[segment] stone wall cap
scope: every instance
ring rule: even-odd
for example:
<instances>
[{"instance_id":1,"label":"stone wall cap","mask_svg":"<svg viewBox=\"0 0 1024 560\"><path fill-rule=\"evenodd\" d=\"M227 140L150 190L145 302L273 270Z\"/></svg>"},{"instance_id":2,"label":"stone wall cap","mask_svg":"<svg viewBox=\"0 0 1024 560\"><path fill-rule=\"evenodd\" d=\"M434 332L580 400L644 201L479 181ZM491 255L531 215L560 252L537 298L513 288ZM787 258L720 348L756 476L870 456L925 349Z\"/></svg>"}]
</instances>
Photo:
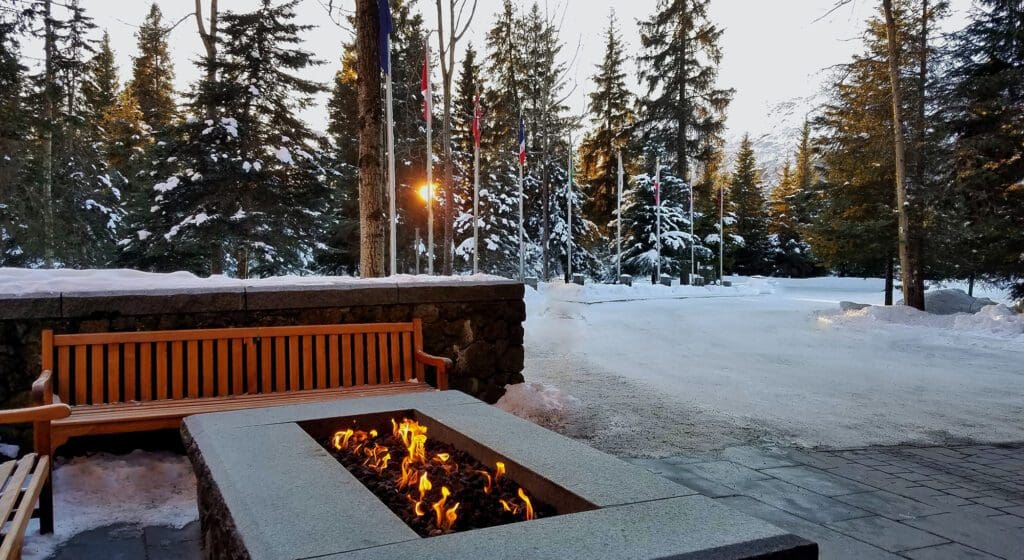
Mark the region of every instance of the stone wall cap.
<instances>
[{"instance_id":1,"label":"stone wall cap","mask_svg":"<svg viewBox=\"0 0 1024 560\"><path fill-rule=\"evenodd\" d=\"M65 293L62 297L61 316L65 318L75 318L102 315L138 316L145 315L182 314L239 311L244 311L244 290L240 287L231 287L190 288L186 289L120 290L103 292L95 291L73 292Z\"/></svg>"},{"instance_id":2,"label":"stone wall cap","mask_svg":"<svg viewBox=\"0 0 1024 560\"><path fill-rule=\"evenodd\" d=\"M40 292L28 294L0 294L0 320L6 320L56 318L61 317L61 294L56 292Z\"/></svg>"}]
</instances>

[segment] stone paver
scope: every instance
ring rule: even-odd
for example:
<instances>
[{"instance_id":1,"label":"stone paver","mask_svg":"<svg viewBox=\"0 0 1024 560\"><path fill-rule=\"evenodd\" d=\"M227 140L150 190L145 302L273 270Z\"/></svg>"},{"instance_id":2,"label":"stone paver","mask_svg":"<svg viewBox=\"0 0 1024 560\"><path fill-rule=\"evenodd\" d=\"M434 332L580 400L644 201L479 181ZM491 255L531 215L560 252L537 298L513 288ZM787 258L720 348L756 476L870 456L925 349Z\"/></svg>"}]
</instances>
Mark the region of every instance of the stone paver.
<instances>
[{"instance_id":1,"label":"stone paver","mask_svg":"<svg viewBox=\"0 0 1024 560\"><path fill-rule=\"evenodd\" d=\"M802 466L767 469L760 472L814 492L831 497L874 490L872 488L843 477L837 476L815 468Z\"/></svg>"},{"instance_id":2,"label":"stone paver","mask_svg":"<svg viewBox=\"0 0 1024 560\"><path fill-rule=\"evenodd\" d=\"M865 517L825 524L827 527L889 551L896 552L946 543L948 540L882 517Z\"/></svg>"},{"instance_id":3,"label":"stone paver","mask_svg":"<svg viewBox=\"0 0 1024 560\"><path fill-rule=\"evenodd\" d=\"M140 527L132 525L118 524L80 533L58 548L48 560L197 560L201 559L199 540L199 529L198 522L193 522L180 529L165 527Z\"/></svg>"},{"instance_id":4,"label":"stone paver","mask_svg":"<svg viewBox=\"0 0 1024 560\"><path fill-rule=\"evenodd\" d=\"M905 552L904 555L914 560L998 560L997 557L972 549L956 543L949 543L947 544L910 551Z\"/></svg>"}]
</instances>

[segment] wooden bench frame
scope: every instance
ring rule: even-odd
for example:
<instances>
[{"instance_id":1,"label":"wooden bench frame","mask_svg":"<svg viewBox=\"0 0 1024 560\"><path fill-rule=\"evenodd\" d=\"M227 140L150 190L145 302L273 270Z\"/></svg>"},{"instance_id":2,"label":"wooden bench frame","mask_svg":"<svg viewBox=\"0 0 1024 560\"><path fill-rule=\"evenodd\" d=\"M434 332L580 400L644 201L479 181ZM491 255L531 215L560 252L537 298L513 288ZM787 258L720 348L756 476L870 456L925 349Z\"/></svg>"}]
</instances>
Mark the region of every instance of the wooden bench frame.
<instances>
[{"instance_id":1,"label":"wooden bench frame","mask_svg":"<svg viewBox=\"0 0 1024 560\"><path fill-rule=\"evenodd\" d=\"M451 360L423 352L422 322L417 319L407 323L387 323L267 327L54 335L50 330L42 331L42 373L33 385L33 400L38 404L67 403L71 408L71 417L53 422L46 441L37 441L37 449L51 453L73 437L179 428L182 419L193 414L388 394L434 390L426 383L426 367L436 370L436 389L446 391Z\"/></svg>"},{"instance_id":2,"label":"wooden bench frame","mask_svg":"<svg viewBox=\"0 0 1024 560\"><path fill-rule=\"evenodd\" d=\"M38 516L40 520L40 533L53 533L53 500L50 457L48 453L50 421L69 417L72 409L62 404L52 404L38 407L0 411L0 424L32 423L36 445L36 453L27 454L20 459L0 463L0 484L4 488L0 494L0 526L9 523L9 527L0 544L0 559L6 560L19 558L26 529L31 518ZM38 512L35 506L38 500Z\"/></svg>"}]
</instances>

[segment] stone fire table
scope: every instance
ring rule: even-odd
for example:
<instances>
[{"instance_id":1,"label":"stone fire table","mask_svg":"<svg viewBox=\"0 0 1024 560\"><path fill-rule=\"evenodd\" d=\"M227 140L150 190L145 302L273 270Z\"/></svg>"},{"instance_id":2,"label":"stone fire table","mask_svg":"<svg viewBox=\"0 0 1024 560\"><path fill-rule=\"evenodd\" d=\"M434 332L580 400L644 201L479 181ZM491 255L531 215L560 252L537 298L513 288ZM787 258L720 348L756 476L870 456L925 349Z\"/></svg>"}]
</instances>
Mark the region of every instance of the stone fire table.
<instances>
[{"instance_id":1,"label":"stone fire table","mask_svg":"<svg viewBox=\"0 0 1024 560\"><path fill-rule=\"evenodd\" d=\"M693 491L455 391L448 391L209 414L186 418L182 431L196 473L204 558L240 560L459 559L603 560L618 559L810 559L817 558L817 545L717 503ZM508 475L534 495L569 514L422 539L309 435L354 416L381 416L412 414L430 426L430 435L464 449L487 465L502 459L508 466Z\"/></svg>"}]
</instances>

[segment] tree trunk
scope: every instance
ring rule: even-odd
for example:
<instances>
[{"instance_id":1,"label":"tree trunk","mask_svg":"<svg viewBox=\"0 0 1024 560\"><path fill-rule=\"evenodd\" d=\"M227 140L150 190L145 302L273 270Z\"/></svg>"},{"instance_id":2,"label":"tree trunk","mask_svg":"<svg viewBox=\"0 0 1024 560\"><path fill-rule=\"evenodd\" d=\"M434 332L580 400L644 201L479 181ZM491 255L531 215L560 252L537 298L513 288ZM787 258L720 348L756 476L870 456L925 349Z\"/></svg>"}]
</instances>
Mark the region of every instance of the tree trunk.
<instances>
[{"instance_id":1,"label":"tree trunk","mask_svg":"<svg viewBox=\"0 0 1024 560\"><path fill-rule=\"evenodd\" d=\"M889 76L892 93L893 121L896 177L896 191L899 223L898 240L904 300L905 304L924 311L924 296L921 260L916 247L912 240L918 226L911 217L911 202L908 198L906 187L906 158L902 112L902 91L899 69L900 48L892 5L892 0L881 0L885 17L888 42L888 55Z\"/></svg>"},{"instance_id":2,"label":"tree trunk","mask_svg":"<svg viewBox=\"0 0 1024 560\"><path fill-rule=\"evenodd\" d=\"M362 277L383 277L385 273L386 216L383 181L380 132L382 125L381 72L379 67L378 24L378 3L374 0L356 0L356 28L358 121L359 152L358 156L360 229L360 273Z\"/></svg>"},{"instance_id":3,"label":"tree trunk","mask_svg":"<svg viewBox=\"0 0 1024 560\"><path fill-rule=\"evenodd\" d=\"M973 294L975 282L975 277L974 273L971 273L970 277L969 275L968 295L973 297Z\"/></svg>"},{"instance_id":4,"label":"tree trunk","mask_svg":"<svg viewBox=\"0 0 1024 560\"><path fill-rule=\"evenodd\" d=\"M196 20L198 32L202 41L206 55L206 82L211 85L217 82L218 28L218 0L210 0L210 6L209 29L203 21L202 8L202 0L195 0L195 8L194 15ZM223 274L225 256L222 243L218 240L211 240L210 255L211 262L210 273L215 276ZM217 109L214 99L210 96L204 109L208 120L215 118Z\"/></svg>"},{"instance_id":5,"label":"tree trunk","mask_svg":"<svg viewBox=\"0 0 1024 560\"><path fill-rule=\"evenodd\" d=\"M451 80L450 75L444 78L443 140L444 144L443 150L445 163L443 169L444 185L444 209L443 213L444 225L444 243L443 274L449 276L453 274L454 216L453 212L454 206L454 197L453 193L454 187L453 158L451 136Z\"/></svg>"},{"instance_id":6,"label":"tree trunk","mask_svg":"<svg viewBox=\"0 0 1024 560\"><path fill-rule=\"evenodd\" d=\"M887 258L886 264L885 281L885 286L884 290L885 294L885 298L884 305L888 306L892 306L894 302L893 291L894 293L894 258L891 256Z\"/></svg>"}]
</instances>

